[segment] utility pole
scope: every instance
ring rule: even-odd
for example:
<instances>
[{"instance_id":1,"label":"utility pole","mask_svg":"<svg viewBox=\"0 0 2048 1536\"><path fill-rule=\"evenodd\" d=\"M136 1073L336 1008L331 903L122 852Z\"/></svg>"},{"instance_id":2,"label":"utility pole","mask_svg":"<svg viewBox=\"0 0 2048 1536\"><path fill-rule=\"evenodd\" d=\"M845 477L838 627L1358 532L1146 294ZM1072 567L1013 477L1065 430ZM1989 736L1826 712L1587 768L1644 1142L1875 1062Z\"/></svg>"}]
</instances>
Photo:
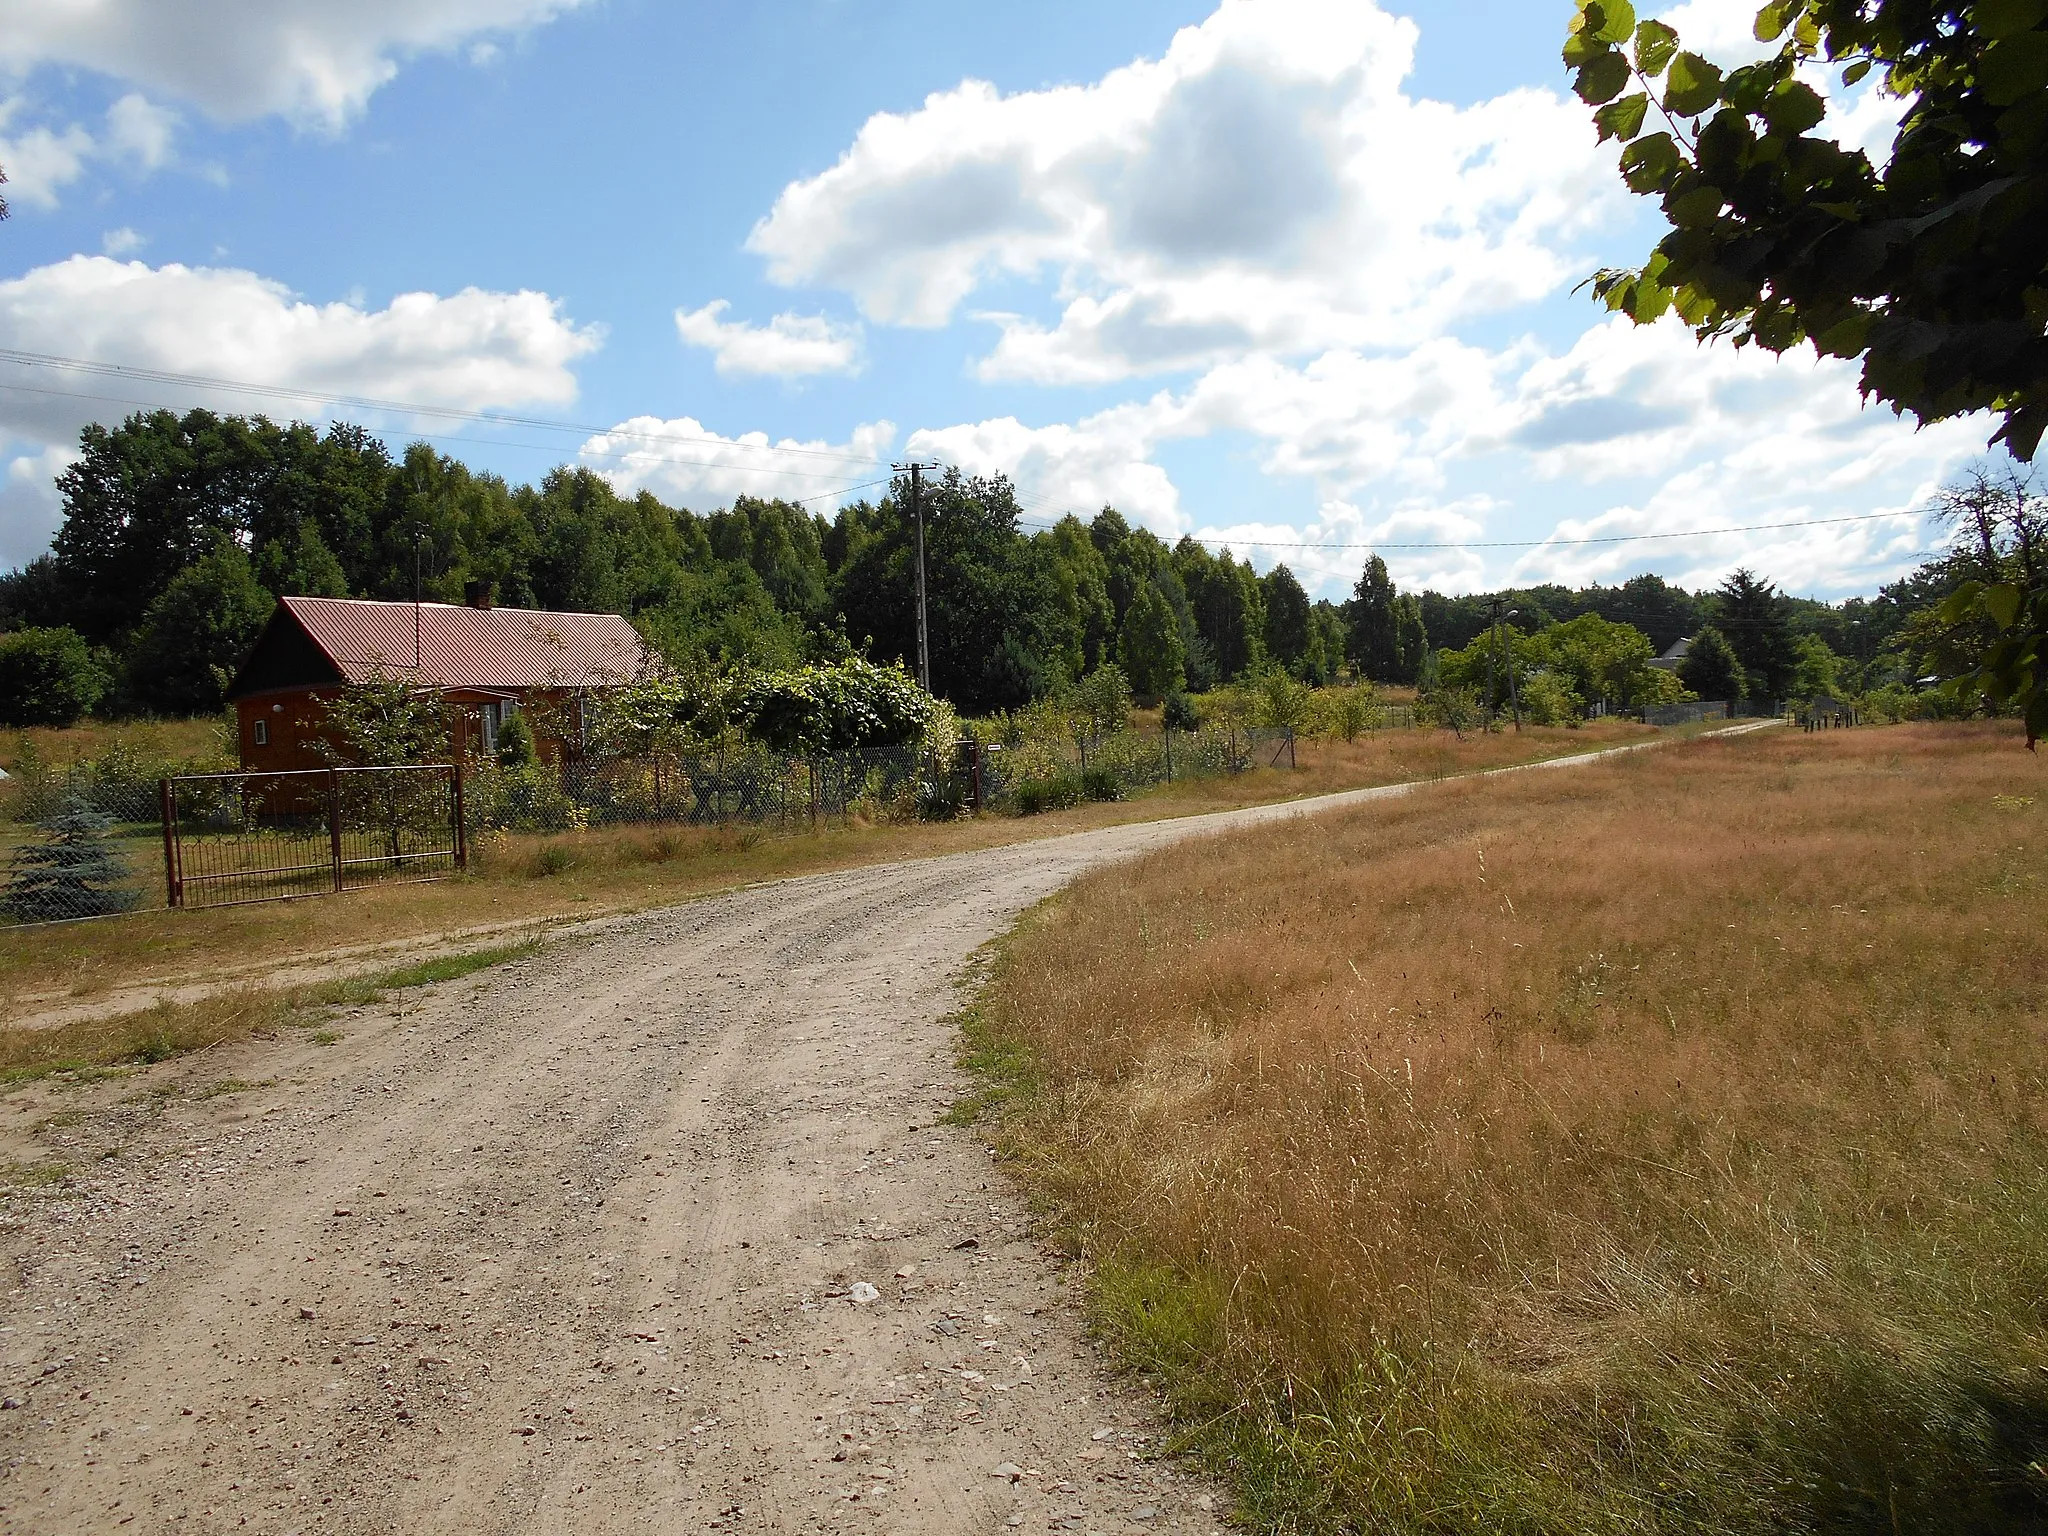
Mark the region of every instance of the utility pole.
<instances>
[{"instance_id":1,"label":"utility pole","mask_svg":"<svg viewBox=\"0 0 2048 1536\"><path fill-rule=\"evenodd\" d=\"M1519 609L1505 609L1506 598L1496 596L1490 599L1490 641L1488 655L1488 708L1492 710L1494 683L1494 651L1499 649L1506 673L1515 730L1519 733L1522 728L1516 673L1512 653L1511 632L1505 632L1506 621L1518 615Z\"/></svg>"},{"instance_id":2,"label":"utility pole","mask_svg":"<svg viewBox=\"0 0 2048 1536\"><path fill-rule=\"evenodd\" d=\"M1499 599L1492 599L1490 603L1487 660L1487 681L1484 708L1483 730L1491 731L1495 712L1495 666L1499 635Z\"/></svg>"},{"instance_id":3,"label":"utility pole","mask_svg":"<svg viewBox=\"0 0 2048 1536\"><path fill-rule=\"evenodd\" d=\"M930 658L927 619L927 601L924 521L921 500L921 473L926 467L937 469L938 465L926 466L912 460L908 465L894 465L899 472L907 469L911 478L910 493L911 510L915 527L915 565L916 637L919 681L928 694L931 690Z\"/></svg>"}]
</instances>

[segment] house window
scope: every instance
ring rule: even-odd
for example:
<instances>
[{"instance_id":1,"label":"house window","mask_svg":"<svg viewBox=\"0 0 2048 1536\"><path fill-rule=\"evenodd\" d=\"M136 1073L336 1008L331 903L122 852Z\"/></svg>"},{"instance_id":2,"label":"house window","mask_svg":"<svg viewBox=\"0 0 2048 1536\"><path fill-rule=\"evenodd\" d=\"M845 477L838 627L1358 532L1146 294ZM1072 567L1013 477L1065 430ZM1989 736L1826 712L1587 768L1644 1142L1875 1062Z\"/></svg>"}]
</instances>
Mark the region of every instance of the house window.
<instances>
[{"instance_id":1,"label":"house window","mask_svg":"<svg viewBox=\"0 0 2048 1536\"><path fill-rule=\"evenodd\" d=\"M480 714L484 747L487 753L494 754L497 750L497 739L500 720L500 705L496 702L490 702L483 705Z\"/></svg>"},{"instance_id":2,"label":"house window","mask_svg":"<svg viewBox=\"0 0 2048 1536\"><path fill-rule=\"evenodd\" d=\"M269 737L268 722L259 718L253 722L252 731L254 745L261 747L269 745Z\"/></svg>"}]
</instances>

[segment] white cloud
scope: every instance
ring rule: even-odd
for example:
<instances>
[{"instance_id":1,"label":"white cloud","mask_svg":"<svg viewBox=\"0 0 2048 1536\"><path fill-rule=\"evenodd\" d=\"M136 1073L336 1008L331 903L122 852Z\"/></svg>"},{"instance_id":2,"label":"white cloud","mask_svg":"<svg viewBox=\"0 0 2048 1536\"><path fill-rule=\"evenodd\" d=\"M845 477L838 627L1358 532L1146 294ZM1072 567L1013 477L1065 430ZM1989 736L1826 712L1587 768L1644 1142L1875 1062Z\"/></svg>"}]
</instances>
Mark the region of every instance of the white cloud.
<instances>
[{"instance_id":1,"label":"white cloud","mask_svg":"<svg viewBox=\"0 0 2048 1536\"><path fill-rule=\"evenodd\" d=\"M130 256L148 244L146 238L130 227L125 226L105 232L102 237L102 251L110 257Z\"/></svg>"},{"instance_id":2,"label":"white cloud","mask_svg":"<svg viewBox=\"0 0 2048 1536\"><path fill-rule=\"evenodd\" d=\"M1260 352L1309 355L1334 346L1407 347L1464 318L1536 300L1578 273L1575 239L1623 201L1608 149L1597 147L1585 109L1546 90L1518 90L1465 110L1405 95L1416 25L1356 0L1226 0L1204 24L1181 31L1163 56L1112 72L1098 83L1005 95L976 80L930 97L917 112L872 117L835 167L786 188L750 238L776 282L842 288L878 323L943 324L988 280L1053 274L1057 319L992 312L1002 338L980 367L984 377L1092 384Z\"/></svg>"},{"instance_id":3,"label":"white cloud","mask_svg":"<svg viewBox=\"0 0 2048 1536\"><path fill-rule=\"evenodd\" d=\"M292 389L468 409L570 402L577 392L573 365L599 347L601 330L574 325L547 294L469 289L444 297L429 293L400 294L382 309L308 302L277 283L242 270L147 264L80 255L0 282L0 347L267 386L283 395L104 377L69 368L7 366L8 381L51 392L0 391L0 442L28 448L28 456L67 452L86 421L116 421L143 403L319 418L327 412L316 398L293 400ZM31 516L11 490L0 518L0 547L18 554Z\"/></svg>"},{"instance_id":4,"label":"white cloud","mask_svg":"<svg viewBox=\"0 0 2048 1536\"><path fill-rule=\"evenodd\" d=\"M844 325L823 316L776 315L765 328L719 318L730 304L719 299L693 311L676 310L675 321L680 338L687 345L712 350L720 375L764 375L788 378L824 374L857 374L862 363L862 334L858 325Z\"/></svg>"},{"instance_id":5,"label":"white cloud","mask_svg":"<svg viewBox=\"0 0 2048 1536\"><path fill-rule=\"evenodd\" d=\"M697 507L723 505L740 495L807 501L825 510L838 489L876 480L886 484L890 471L885 457L897 431L892 422L882 421L856 426L845 444L772 438L760 431L728 437L711 431L696 419L639 416L586 440L578 452L585 463L606 476L623 495L648 490L673 504Z\"/></svg>"},{"instance_id":6,"label":"white cloud","mask_svg":"<svg viewBox=\"0 0 2048 1536\"><path fill-rule=\"evenodd\" d=\"M76 122L57 127L45 123L25 124L31 104L20 94L0 102L0 165L7 173L11 191L23 201L44 208L57 206L61 190L83 177L94 162L118 164L140 172L156 171L171 158L176 115L131 92L118 100L107 110L104 129L97 133Z\"/></svg>"},{"instance_id":7,"label":"white cloud","mask_svg":"<svg viewBox=\"0 0 2048 1536\"><path fill-rule=\"evenodd\" d=\"M359 112L376 89L394 76L401 60L424 53L443 52L543 23L585 0L356 0L348 6L317 0L0 0L0 68L20 76L40 67L85 68L191 102L218 120L246 120L275 113L306 124L337 128Z\"/></svg>"},{"instance_id":8,"label":"white cloud","mask_svg":"<svg viewBox=\"0 0 2048 1536\"><path fill-rule=\"evenodd\" d=\"M570 401L578 388L571 365L599 347L601 330L575 326L547 294L469 289L444 297L429 293L400 294L380 311L345 303L312 304L273 281L243 270L163 265L80 255L0 283L0 343L15 349L283 387L466 408ZM10 402L0 409L0 424L20 426L23 411L38 417L50 408Z\"/></svg>"},{"instance_id":9,"label":"white cloud","mask_svg":"<svg viewBox=\"0 0 2048 1536\"><path fill-rule=\"evenodd\" d=\"M49 545L61 522L61 506L54 482L77 456L69 448L54 446L14 457L8 463L4 479L0 479L0 571L16 569L48 551Z\"/></svg>"},{"instance_id":10,"label":"white cloud","mask_svg":"<svg viewBox=\"0 0 2048 1536\"><path fill-rule=\"evenodd\" d=\"M936 457L976 475L1003 473L1012 479L1029 514L1050 521L1073 511L1085 517L1105 505L1114 505L1133 521L1171 539L1187 529L1177 490L1164 470L1147 460L1157 443L1174 433L1175 403L1163 395L1153 401L1116 407L1080 422L1031 429L1011 416L914 433L907 446L913 457Z\"/></svg>"},{"instance_id":11,"label":"white cloud","mask_svg":"<svg viewBox=\"0 0 2048 1536\"><path fill-rule=\"evenodd\" d=\"M140 94L132 92L121 97L108 109L105 145L110 152L131 161L142 170L155 170L168 162L178 121L176 113L152 103Z\"/></svg>"},{"instance_id":12,"label":"white cloud","mask_svg":"<svg viewBox=\"0 0 2048 1536\"><path fill-rule=\"evenodd\" d=\"M1073 423L1027 427L1011 416L913 434L909 450L1016 479L1028 509L1047 517L1110 503L1169 540L1185 532L1291 565L1311 588L1338 597L1355 576L1364 551L1300 546L1380 544L1400 582L1463 591L1511 580L1613 580L1648 568L1715 578L1745 558L1810 592L1864 587L1909 565L1916 524L1908 514L1945 473L1984 445L1985 425L1968 420L1923 430L1859 399L1854 368L1801 351L1780 358L1723 344L1703 348L1675 321L1640 329L1614 318L1592 326L1559 356L1524 342L1492 351L1441 338L1394 358L1337 350L1300 365L1254 356L1214 367L1187 390L1115 406ZM1310 482L1321 508L1305 530L1279 521L1235 520L1196 526L1156 455L1166 443L1221 434L1247 434L1260 444L1267 474ZM1863 515L1884 509L1898 518L1683 542L1640 535ZM1397 549L1396 545L1482 543L1516 538L1559 506L1573 507L1541 549Z\"/></svg>"},{"instance_id":13,"label":"white cloud","mask_svg":"<svg viewBox=\"0 0 2048 1536\"><path fill-rule=\"evenodd\" d=\"M44 208L55 207L62 189L80 178L99 149L92 133L75 123L57 129L44 124L16 127L28 104L18 96L0 102L0 163L8 177L7 192L19 202Z\"/></svg>"}]
</instances>

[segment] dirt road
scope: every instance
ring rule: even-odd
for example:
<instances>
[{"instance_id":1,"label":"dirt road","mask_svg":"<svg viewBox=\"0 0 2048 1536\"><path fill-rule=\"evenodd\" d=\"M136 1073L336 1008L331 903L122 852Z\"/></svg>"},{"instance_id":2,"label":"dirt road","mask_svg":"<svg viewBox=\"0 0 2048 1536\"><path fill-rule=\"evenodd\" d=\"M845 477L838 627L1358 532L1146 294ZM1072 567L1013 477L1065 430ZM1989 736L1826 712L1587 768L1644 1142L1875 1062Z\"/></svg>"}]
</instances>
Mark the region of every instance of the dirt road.
<instances>
[{"instance_id":1,"label":"dirt road","mask_svg":"<svg viewBox=\"0 0 2048 1536\"><path fill-rule=\"evenodd\" d=\"M74 1182L12 1200L0 1242L12 1264L0 1316L0 1531L178 1531L519 1532L1221 1530L1214 1491L1145 1454L1151 1432L1140 1395L1104 1375L1082 1334L1065 1263L1033 1242L1024 1209L973 1132L933 1124L963 1089L946 1020L965 959L1026 907L1095 864L1191 835L1311 808L1307 802L1199 819L1125 826L991 851L783 882L648 915L614 931L341 1019L338 1042L255 1041L82 1089L37 1088L0 1102L6 1143L61 1148Z\"/></svg>"}]
</instances>

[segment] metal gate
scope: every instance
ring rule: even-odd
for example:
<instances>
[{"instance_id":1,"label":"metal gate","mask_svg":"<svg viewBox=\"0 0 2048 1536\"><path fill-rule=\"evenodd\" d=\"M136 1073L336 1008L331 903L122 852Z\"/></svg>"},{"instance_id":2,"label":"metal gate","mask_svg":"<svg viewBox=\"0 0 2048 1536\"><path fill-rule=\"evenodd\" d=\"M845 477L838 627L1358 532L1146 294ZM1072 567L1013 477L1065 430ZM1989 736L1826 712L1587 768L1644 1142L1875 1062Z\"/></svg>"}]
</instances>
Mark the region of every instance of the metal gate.
<instances>
[{"instance_id":1,"label":"metal gate","mask_svg":"<svg viewBox=\"0 0 2048 1536\"><path fill-rule=\"evenodd\" d=\"M210 774L165 778L160 784L166 887L170 907L224 906L342 892L374 884L440 880L466 867L462 773L457 765L414 766Z\"/></svg>"}]
</instances>

